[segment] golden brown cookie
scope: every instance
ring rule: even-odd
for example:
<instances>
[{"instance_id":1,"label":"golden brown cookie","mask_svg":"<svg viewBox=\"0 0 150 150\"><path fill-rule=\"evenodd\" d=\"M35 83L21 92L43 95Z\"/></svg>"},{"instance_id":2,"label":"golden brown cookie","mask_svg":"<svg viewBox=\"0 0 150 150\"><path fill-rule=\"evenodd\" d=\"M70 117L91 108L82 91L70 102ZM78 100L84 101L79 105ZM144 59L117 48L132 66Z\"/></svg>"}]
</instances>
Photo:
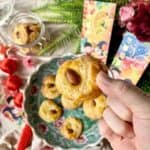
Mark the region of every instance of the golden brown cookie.
<instances>
[{"instance_id":1,"label":"golden brown cookie","mask_svg":"<svg viewBox=\"0 0 150 150\"><path fill-rule=\"evenodd\" d=\"M56 79L56 86L59 92L66 97L70 98L71 99L81 99L79 100L88 99L93 99L100 95L102 93L96 84L96 77L98 73L102 70L103 70L103 66L100 62L100 60L95 59L89 56L83 56L72 60L68 60L63 63L59 68L57 72Z\"/></svg>"},{"instance_id":2,"label":"golden brown cookie","mask_svg":"<svg viewBox=\"0 0 150 150\"><path fill-rule=\"evenodd\" d=\"M71 109L75 109L81 106L83 102L82 100L78 99L76 100L68 98L62 95L61 100L61 102L64 108L70 110Z\"/></svg>"},{"instance_id":3,"label":"golden brown cookie","mask_svg":"<svg viewBox=\"0 0 150 150\"><path fill-rule=\"evenodd\" d=\"M19 23L21 24L17 24L14 28L12 35L13 36L13 40L14 40L16 44L23 45L28 44L36 40L38 37L40 33L40 28L39 24L27 23Z\"/></svg>"},{"instance_id":4,"label":"golden brown cookie","mask_svg":"<svg viewBox=\"0 0 150 150\"><path fill-rule=\"evenodd\" d=\"M70 117L66 119L63 124L60 130L61 134L67 139L69 140L73 140L79 138L80 134L81 135L83 128L82 122L78 119L76 118Z\"/></svg>"},{"instance_id":5,"label":"golden brown cookie","mask_svg":"<svg viewBox=\"0 0 150 150\"><path fill-rule=\"evenodd\" d=\"M83 110L86 116L90 118L91 119L96 120L101 118L104 110L105 110L106 106L107 106L106 101L106 97L104 95L100 95L99 97L93 100L87 100L83 102Z\"/></svg>"},{"instance_id":6,"label":"golden brown cookie","mask_svg":"<svg viewBox=\"0 0 150 150\"><path fill-rule=\"evenodd\" d=\"M35 31L36 32L40 32L40 28L39 24L28 24L28 30L31 32Z\"/></svg>"},{"instance_id":7,"label":"golden brown cookie","mask_svg":"<svg viewBox=\"0 0 150 150\"><path fill-rule=\"evenodd\" d=\"M36 40L39 35L39 32L31 32L29 36L29 40L28 38L29 43L35 41L35 38Z\"/></svg>"},{"instance_id":8,"label":"golden brown cookie","mask_svg":"<svg viewBox=\"0 0 150 150\"><path fill-rule=\"evenodd\" d=\"M55 75L49 75L45 77L44 76L43 83L43 84L41 88L41 92L43 96L49 99L53 99L59 96L60 94L57 89L55 85Z\"/></svg>"},{"instance_id":9,"label":"golden brown cookie","mask_svg":"<svg viewBox=\"0 0 150 150\"><path fill-rule=\"evenodd\" d=\"M26 26L23 25L25 24L21 24L17 25L14 29L13 34L13 38L16 44L23 45L27 43L28 41L28 35Z\"/></svg>"},{"instance_id":10,"label":"golden brown cookie","mask_svg":"<svg viewBox=\"0 0 150 150\"><path fill-rule=\"evenodd\" d=\"M53 100L47 100L43 101L39 109L39 115L44 121L49 122L47 123L53 122L57 120L61 117L62 113L62 108L56 104Z\"/></svg>"}]
</instances>

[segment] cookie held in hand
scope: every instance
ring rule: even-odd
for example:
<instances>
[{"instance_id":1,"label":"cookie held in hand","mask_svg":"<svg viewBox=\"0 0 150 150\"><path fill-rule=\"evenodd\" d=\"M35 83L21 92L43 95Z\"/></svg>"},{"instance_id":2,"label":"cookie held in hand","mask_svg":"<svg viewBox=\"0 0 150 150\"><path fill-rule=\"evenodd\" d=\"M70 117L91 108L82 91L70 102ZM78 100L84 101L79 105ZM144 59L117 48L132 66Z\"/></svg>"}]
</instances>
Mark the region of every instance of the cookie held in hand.
<instances>
[{"instance_id":1,"label":"cookie held in hand","mask_svg":"<svg viewBox=\"0 0 150 150\"><path fill-rule=\"evenodd\" d=\"M101 94L101 90L99 88L96 84L96 78L97 74L101 71L105 71L105 73L107 69L104 70L104 66L100 61L100 60L93 58L89 56L81 56L81 57L70 60L65 61L59 68L56 75L56 86L59 92L66 97L70 99L80 100L87 99L93 99L97 97Z\"/></svg>"}]
</instances>

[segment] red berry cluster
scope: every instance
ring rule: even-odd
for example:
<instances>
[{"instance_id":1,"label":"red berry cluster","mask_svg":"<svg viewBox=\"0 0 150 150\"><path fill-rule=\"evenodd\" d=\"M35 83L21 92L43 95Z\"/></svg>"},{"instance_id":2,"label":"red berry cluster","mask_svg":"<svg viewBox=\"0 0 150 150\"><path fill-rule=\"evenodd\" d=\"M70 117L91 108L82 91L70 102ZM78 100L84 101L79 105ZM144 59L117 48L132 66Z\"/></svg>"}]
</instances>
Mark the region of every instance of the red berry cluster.
<instances>
[{"instance_id":1,"label":"red berry cluster","mask_svg":"<svg viewBox=\"0 0 150 150\"><path fill-rule=\"evenodd\" d=\"M13 101L16 107L21 108L22 106L23 99L23 95L21 91L20 93L20 89L23 84L23 82L21 78L18 75L14 74L18 71L19 67L18 69L19 62L16 62L18 61L11 58L8 58L6 54L9 48L10 47L5 46L1 44L0 45L0 54L3 54L5 56L3 60L1 61L0 62L0 69L7 74L9 75L6 77L6 81L4 82L4 86L9 90L16 92L15 96L13 97ZM33 135L32 131L29 125L27 124L25 124L25 126L22 131L21 136L18 141L17 148L17 150L24 150L31 144Z\"/></svg>"},{"instance_id":2,"label":"red berry cluster","mask_svg":"<svg viewBox=\"0 0 150 150\"><path fill-rule=\"evenodd\" d=\"M15 106L21 108L22 106L23 99L23 95L21 91L20 93L20 88L23 84L23 82L21 78L17 75L15 73L17 72L18 68L18 62L16 60L9 58L8 59L6 53L9 48L10 47L5 46L2 44L0 44L0 53L4 54L5 56L5 58L4 59L0 61L0 69L7 74L8 74L7 79L6 77L5 85L4 85L8 90L17 91L17 93L14 97L13 99Z\"/></svg>"}]
</instances>

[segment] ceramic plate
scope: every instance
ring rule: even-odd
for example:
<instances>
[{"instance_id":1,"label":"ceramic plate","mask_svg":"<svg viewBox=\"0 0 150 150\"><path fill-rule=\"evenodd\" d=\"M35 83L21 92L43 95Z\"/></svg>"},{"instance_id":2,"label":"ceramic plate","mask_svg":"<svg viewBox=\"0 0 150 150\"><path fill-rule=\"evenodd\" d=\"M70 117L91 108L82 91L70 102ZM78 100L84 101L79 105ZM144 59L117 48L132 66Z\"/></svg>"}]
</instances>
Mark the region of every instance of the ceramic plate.
<instances>
[{"instance_id":1,"label":"ceramic plate","mask_svg":"<svg viewBox=\"0 0 150 150\"><path fill-rule=\"evenodd\" d=\"M38 136L45 140L48 144L57 147L64 149L84 149L84 148L89 146L93 146L99 143L100 142L100 138L101 136L99 131L97 122L91 120L84 115L82 107L74 110L64 110L63 116L60 119L53 123L48 123L44 121L39 117L38 112L39 108L41 104L45 99L42 95L40 91L41 85L42 85L42 81L44 77L50 74L56 74L57 70L62 63L67 60L70 59L74 58L76 56L63 56L65 57L54 58L50 61L46 63L41 65L37 71L31 76L30 80L25 92L25 103L24 105L26 114L29 122L32 127ZM59 130L62 125L65 118L70 117L68 116L76 117L82 120L84 127L82 135L77 140L71 141L66 139L60 134ZM61 105L60 98L61 97L55 98L55 102Z\"/></svg>"}]
</instances>

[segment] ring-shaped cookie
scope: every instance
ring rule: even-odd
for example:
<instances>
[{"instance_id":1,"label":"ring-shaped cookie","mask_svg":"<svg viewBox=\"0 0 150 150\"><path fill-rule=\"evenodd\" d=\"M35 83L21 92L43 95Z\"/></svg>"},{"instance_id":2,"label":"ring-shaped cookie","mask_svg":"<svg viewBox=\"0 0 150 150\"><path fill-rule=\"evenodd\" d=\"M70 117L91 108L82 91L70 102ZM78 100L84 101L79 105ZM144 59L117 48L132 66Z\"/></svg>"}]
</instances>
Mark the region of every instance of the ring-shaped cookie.
<instances>
[{"instance_id":1,"label":"ring-shaped cookie","mask_svg":"<svg viewBox=\"0 0 150 150\"><path fill-rule=\"evenodd\" d=\"M39 116L45 121L49 123L53 122L57 120L61 117L62 113L62 108L56 104L53 100L44 100L40 106L39 111Z\"/></svg>"},{"instance_id":2,"label":"ring-shaped cookie","mask_svg":"<svg viewBox=\"0 0 150 150\"><path fill-rule=\"evenodd\" d=\"M105 109L107 106L106 102L106 98L103 94L101 95L95 99L91 100L87 100L83 102L83 110L86 116L91 119L96 120L101 118Z\"/></svg>"},{"instance_id":3,"label":"ring-shaped cookie","mask_svg":"<svg viewBox=\"0 0 150 150\"><path fill-rule=\"evenodd\" d=\"M79 138L80 134L81 135L83 127L82 123L79 119L71 117L70 117L66 119L63 124L60 130L61 134L67 139L70 140L74 140L78 138Z\"/></svg>"},{"instance_id":4,"label":"ring-shaped cookie","mask_svg":"<svg viewBox=\"0 0 150 150\"><path fill-rule=\"evenodd\" d=\"M55 75L49 75L45 77L44 76L43 83L41 88L41 92L43 96L49 99L53 99L59 96L60 94L57 89L55 85Z\"/></svg>"}]
</instances>

